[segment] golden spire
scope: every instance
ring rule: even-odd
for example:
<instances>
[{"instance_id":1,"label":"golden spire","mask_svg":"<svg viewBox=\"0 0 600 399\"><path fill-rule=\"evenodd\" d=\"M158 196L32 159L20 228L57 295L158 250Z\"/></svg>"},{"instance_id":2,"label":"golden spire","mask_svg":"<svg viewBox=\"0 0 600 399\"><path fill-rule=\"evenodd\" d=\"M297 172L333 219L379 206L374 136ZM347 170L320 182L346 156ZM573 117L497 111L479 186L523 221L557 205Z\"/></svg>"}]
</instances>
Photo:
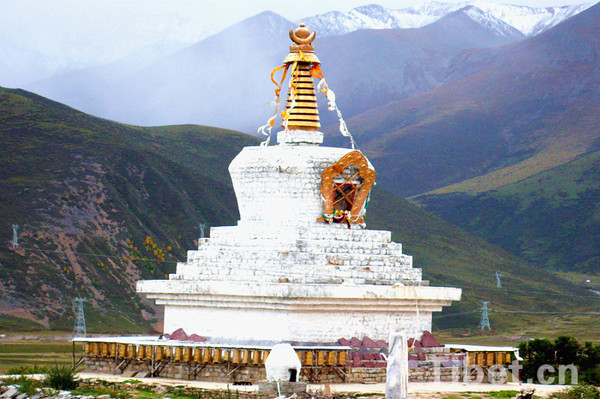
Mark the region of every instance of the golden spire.
<instances>
[{"instance_id":1,"label":"golden spire","mask_svg":"<svg viewBox=\"0 0 600 399\"><path fill-rule=\"evenodd\" d=\"M294 32L291 28L289 34L294 44L290 46L290 52L283 62L291 69L291 82L287 97L286 112L288 116L287 125L287 130L305 130L314 131L320 128L319 118L315 90L311 74L311 70L314 64L321 64L314 52L314 47L311 43L316 38L316 32L312 32L304 26L306 24L301 24ZM285 129L285 119L282 125Z\"/></svg>"}]
</instances>

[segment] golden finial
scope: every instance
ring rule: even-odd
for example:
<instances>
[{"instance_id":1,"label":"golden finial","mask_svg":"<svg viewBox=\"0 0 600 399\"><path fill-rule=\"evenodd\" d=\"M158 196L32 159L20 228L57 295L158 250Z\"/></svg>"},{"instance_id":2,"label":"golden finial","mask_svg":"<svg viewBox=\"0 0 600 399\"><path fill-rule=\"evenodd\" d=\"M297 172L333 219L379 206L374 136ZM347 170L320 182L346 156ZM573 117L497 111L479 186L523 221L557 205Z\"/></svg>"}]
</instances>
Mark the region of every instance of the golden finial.
<instances>
[{"instance_id":1,"label":"golden finial","mask_svg":"<svg viewBox=\"0 0 600 399\"><path fill-rule=\"evenodd\" d=\"M314 46L311 44L316 36L316 32L311 32L304 24L300 24L300 27L294 31L290 30L289 35L294 44L290 46L290 52L283 62L289 66L294 65L292 68L292 83L289 87L294 87L288 93L286 108L288 114L287 123L281 124L289 130L305 130L314 131L320 128L319 118L315 90L311 74L312 69L314 64L321 64L314 52Z\"/></svg>"},{"instance_id":2,"label":"golden finial","mask_svg":"<svg viewBox=\"0 0 600 399\"><path fill-rule=\"evenodd\" d=\"M295 32L290 28L289 35L292 41L298 44L303 45L308 45L312 43L316 36L316 32L314 31L311 33L309 29L306 28L304 23L301 23L299 28L297 28Z\"/></svg>"},{"instance_id":3,"label":"golden finial","mask_svg":"<svg viewBox=\"0 0 600 399\"><path fill-rule=\"evenodd\" d=\"M284 60L284 63L288 63L296 61L305 61L315 63L321 63L314 53L314 46L311 44L317 36L315 30L311 33L304 23L301 23L299 29L298 27L295 31L291 28L289 32L290 39L295 43L290 46L290 52Z\"/></svg>"}]
</instances>

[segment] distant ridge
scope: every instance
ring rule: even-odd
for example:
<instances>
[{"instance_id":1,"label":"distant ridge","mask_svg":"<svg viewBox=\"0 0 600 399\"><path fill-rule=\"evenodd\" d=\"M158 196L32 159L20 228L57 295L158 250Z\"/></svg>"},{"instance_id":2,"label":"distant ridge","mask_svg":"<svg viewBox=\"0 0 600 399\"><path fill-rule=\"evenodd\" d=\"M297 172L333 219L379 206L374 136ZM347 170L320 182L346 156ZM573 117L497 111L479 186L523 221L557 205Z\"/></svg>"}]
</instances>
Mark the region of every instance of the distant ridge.
<instances>
[{"instance_id":1,"label":"distant ridge","mask_svg":"<svg viewBox=\"0 0 600 399\"><path fill-rule=\"evenodd\" d=\"M422 3L416 6L399 9L390 9L374 4L357 7L347 12L333 11L300 20L319 31L321 35L339 35L362 29L397 29L418 28L429 24L448 14L466 7L479 9L481 14L480 18L501 21L527 36L534 36L548 29L586 9L595 3L549 7L535 7L516 5L507 5L481 1L471 1L456 3L447 3L431 1Z\"/></svg>"}]
</instances>

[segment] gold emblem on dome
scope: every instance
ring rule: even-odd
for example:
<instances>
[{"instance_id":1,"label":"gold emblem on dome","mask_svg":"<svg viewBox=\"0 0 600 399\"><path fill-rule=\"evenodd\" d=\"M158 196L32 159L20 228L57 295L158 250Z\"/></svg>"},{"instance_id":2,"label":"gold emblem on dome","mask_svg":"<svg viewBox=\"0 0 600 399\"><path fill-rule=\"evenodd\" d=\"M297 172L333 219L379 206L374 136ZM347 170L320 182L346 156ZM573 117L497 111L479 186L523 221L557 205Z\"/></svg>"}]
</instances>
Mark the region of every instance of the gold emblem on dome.
<instances>
[{"instance_id":1,"label":"gold emblem on dome","mask_svg":"<svg viewBox=\"0 0 600 399\"><path fill-rule=\"evenodd\" d=\"M301 23L299 28L297 28L295 32L290 28L289 34L292 41L300 45L310 45L314 40L316 36L316 32L314 31L311 33L309 29L306 28L304 23Z\"/></svg>"},{"instance_id":2,"label":"gold emblem on dome","mask_svg":"<svg viewBox=\"0 0 600 399\"><path fill-rule=\"evenodd\" d=\"M311 33L304 23L301 23L299 29L298 27L295 31L291 28L289 32L290 39L295 43L290 46L290 52L283 62L286 63L290 63L295 61L299 61L315 63L321 63L314 53L314 46L311 44L317 36L315 30Z\"/></svg>"}]
</instances>

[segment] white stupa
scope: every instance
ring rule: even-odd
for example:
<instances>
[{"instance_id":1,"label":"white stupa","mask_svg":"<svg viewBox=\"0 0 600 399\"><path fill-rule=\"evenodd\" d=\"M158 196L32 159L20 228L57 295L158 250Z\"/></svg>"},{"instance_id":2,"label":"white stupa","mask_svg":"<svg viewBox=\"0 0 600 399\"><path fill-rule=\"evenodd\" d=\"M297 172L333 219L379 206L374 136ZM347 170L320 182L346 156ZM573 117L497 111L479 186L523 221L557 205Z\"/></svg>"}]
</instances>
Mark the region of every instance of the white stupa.
<instances>
[{"instance_id":1,"label":"white stupa","mask_svg":"<svg viewBox=\"0 0 600 399\"><path fill-rule=\"evenodd\" d=\"M391 232L366 229L363 217L375 176L373 167L359 150L323 147L312 76L322 77L312 43L315 35L302 26L290 35L294 42L284 63L291 76L283 130L278 135L278 144L244 148L231 163L229 168L241 216L236 226L211 227L210 238L201 239L198 249L188 252L187 262L178 264L176 272L166 280L146 280L137 282L137 290L165 307L164 331L168 333L182 328L187 332L226 342L246 340L284 342L333 342L342 337L387 339L391 331L403 331L412 336L420 336L424 330L431 330L431 315L461 298L461 289L429 286L422 279L421 270L412 267L412 258L402 253L402 245L391 241Z\"/></svg>"}]
</instances>

